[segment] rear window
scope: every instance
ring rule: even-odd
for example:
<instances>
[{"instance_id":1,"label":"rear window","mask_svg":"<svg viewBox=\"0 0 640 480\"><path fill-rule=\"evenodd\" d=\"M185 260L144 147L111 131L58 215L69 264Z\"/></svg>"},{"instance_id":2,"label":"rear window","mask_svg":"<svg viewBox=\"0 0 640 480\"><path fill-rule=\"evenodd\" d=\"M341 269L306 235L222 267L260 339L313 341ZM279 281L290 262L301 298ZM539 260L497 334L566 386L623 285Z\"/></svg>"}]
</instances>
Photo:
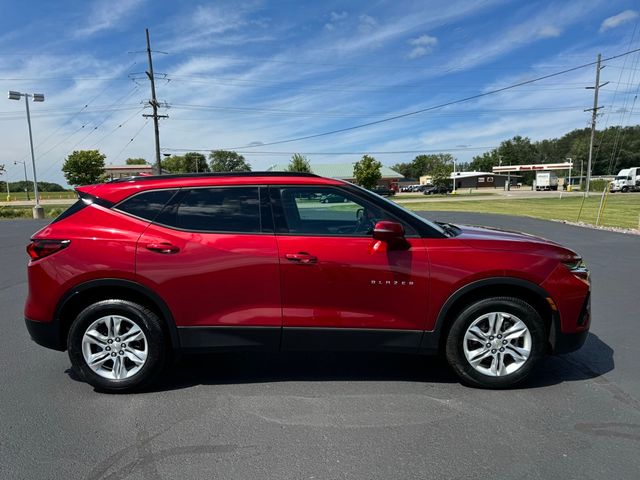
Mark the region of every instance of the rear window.
<instances>
[{"instance_id":1,"label":"rear window","mask_svg":"<svg viewBox=\"0 0 640 480\"><path fill-rule=\"evenodd\" d=\"M84 192L78 191L78 201L73 204L66 210L52 221L51 223L55 223L60 221L80 211L89 205L96 204L102 206L106 208L111 208L113 205L113 203L90 194Z\"/></svg>"},{"instance_id":2,"label":"rear window","mask_svg":"<svg viewBox=\"0 0 640 480\"><path fill-rule=\"evenodd\" d=\"M129 214L152 222L178 190L176 189L169 190L154 190L140 193L128 198L119 204L116 209Z\"/></svg>"},{"instance_id":3,"label":"rear window","mask_svg":"<svg viewBox=\"0 0 640 480\"><path fill-rule=\"evenodd\" d=\"M51 223L56 223L78 212L84 208L89 204L84 201L80 199L77 201L66 210L54 219Z\"/></svg>"}]
</instances>

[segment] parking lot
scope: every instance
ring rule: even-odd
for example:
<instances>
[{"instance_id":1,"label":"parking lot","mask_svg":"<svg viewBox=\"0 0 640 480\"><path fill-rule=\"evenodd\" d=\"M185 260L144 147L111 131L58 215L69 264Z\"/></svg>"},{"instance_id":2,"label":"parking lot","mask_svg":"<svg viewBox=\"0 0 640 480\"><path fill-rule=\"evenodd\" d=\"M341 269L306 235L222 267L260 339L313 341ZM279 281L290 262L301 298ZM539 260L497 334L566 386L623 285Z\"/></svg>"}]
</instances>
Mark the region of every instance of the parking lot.
<instances>
[{"instance_id":1,"label":"parking lot","mask_svg":"<svg viewBox=\"0 0 640 480\"><path fill-rule=\"evenodd\" d=\"M43 349L29 339L21 314L26 291L25 246L31 233L46 223L28 220L0 222L0 303L2 339L0 353L0 479L152 479L169 478L386 479L401 478L636 479L640 470L640 281L640 236L593 230L528 218L434 211L429 218L460 223L481 224L529 232L564 244L582 253L593 275L592 330L584 348L573 354L545 359L530 382L510 391L482 391L461 386L441 359L377 354L232 354L185 357L156 391L132 395L103 395L73 377L66 354Z\"/></svg>"}]
</instances>

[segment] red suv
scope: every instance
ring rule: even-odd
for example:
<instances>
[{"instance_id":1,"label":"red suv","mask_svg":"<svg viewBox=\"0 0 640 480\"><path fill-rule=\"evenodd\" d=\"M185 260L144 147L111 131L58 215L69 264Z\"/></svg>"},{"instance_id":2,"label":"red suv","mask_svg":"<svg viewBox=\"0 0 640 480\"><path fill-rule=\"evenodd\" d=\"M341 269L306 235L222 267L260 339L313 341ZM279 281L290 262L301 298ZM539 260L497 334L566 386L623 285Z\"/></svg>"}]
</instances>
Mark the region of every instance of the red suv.
<instances>
[{"instance_id":1,"label":"red suv","mask_svg":"<svg viewBox=\"0 0 640 480\"><path fill-rule=\"evenodd\" d=\"M344 350L443 353L463 383L490 388L508 387L524 379L546 352L561 353L577 350L586 340L590 321L590 277L579 255L557 244L525 234L485 228L430 222L371 192L345 182L307 174L258 172L254 173L175 175L130 178L78 188L79 201L33 236L27 250L31 258L28 268L29 290L25 311L27 329L37 344L68 352L75 371L88 382L104 392L138 389L158 378L175 351L282 350ZM341 197L341 202L323 203L328 196Z\"/></svg>"}]
</instances>

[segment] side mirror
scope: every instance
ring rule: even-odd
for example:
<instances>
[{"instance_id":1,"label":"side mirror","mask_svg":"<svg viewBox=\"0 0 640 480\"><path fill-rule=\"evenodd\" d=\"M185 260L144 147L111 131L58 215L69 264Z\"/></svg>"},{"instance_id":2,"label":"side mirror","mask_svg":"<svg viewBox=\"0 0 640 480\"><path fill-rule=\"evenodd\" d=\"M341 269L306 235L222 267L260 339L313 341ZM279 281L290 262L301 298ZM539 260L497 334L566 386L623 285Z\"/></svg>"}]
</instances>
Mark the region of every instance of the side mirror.
<instances>
[{"instance_id":1,"label":"side mirror","mask_svg":"<svg viewBox=\"0 0 640 480\"><path fill-rule=\"evenodd\" d=\"M387 243L392 247L397 247L401 245L406 245L405 234L403 226L399 223L390 221L380 221L375 224L373 232L373 239Z\"/></svg>"}]
</instances>

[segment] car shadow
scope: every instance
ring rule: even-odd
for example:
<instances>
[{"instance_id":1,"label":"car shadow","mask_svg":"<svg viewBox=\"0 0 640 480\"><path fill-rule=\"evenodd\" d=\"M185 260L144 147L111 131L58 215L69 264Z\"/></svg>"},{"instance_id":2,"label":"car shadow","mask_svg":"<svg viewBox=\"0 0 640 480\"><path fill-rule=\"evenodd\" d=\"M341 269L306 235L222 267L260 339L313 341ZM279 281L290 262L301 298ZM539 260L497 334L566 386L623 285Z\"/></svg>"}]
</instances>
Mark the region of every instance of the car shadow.
<instances>
[{"instance_id":1,"label":"car shadow","mask_svg":"<svg viewBox=\"0 0 640 480\"><path fill-rule=\"evenodd\" d=\"M569 354L553 356L549 356L542 360L539 366L520 388L539 388L565 382L588 380L601 376L615 369L614 350L595 334L589 333L583 348Z\"/></svg>"},{"instance_id":2,"label":"car shadow","mask_svg":"<svg viewBox=\"0 0 640 480\"><path fill-rule=\"evenodd\" d=\"M400 354L351 352L288 352L276 354L256 353L231 353L188 355L183 356L169 373L152 391L162 391L187 388L197 385L218 385L296 381L303 382L343 381L347 382L384 381L398 381L442 384L459 383L458 379L441 356L421 356ZM521 389L546 387L566 382L587 380L598 377L614 369L613 349L593 334L589 334L585 345L579 350L570 354L545 357L526 382L515 387Z\"/></svg>"},{"instance_id":3,"label":"car shadow","mask_svg":"<svg viewBox=\"0 0 640 480\"><path fill-rule=\"evenodd\" d=\"M443 360L438 357L428 357L401 354L358 352L304 352L258 353L246 353L191 354L182 356L164 380L159 382L154 390L169 390L185 388L197 385L218 385L279 382L314 382L335 381L339 382L394 381L446 383L453 383L459 381Z\"/></svg>"},{"instance_id":4,"label":"car shadow","mask_svg":"<svg viewBox=\"0 0 640 480\"><path fill-rule=\"evenodd\" d=\"M384 353L350 352L295 352L273 353L239 352L238 353L184 354L158 383L144 391L148 393L185 389L200 385L222 385L281 382L343 382L396 381L441 384L459 383L458 379L441 356L425 356ZM590 333L584 346L579 350L570 354L546 357L524 383L517 385L515 389L543 388L567 382L590 380L614 370L613 350L595 334ZM73 380L81 381L69 368L66 372Z\"/></svg>"}]
</instances>

